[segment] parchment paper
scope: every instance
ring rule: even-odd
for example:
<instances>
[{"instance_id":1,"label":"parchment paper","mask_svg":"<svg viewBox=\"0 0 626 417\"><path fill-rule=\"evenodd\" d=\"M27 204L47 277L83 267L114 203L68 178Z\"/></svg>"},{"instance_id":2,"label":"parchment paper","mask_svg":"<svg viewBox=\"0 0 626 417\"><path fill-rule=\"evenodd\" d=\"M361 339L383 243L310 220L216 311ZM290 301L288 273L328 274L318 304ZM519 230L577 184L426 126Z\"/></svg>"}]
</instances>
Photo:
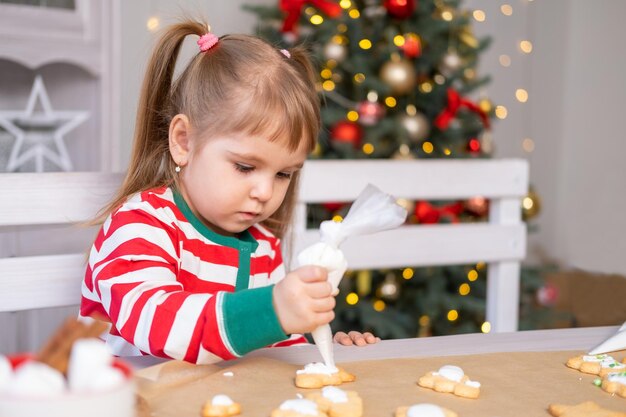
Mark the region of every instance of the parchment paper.
<instances>
[{"instance_id":1,"label":"parchment paper","mask_svg":"<svg viewBox=\"0 0 626 417\"><path fill-rule=\"evenodd\" d=\"M582 354L582 351L562 351L558 352L526 352L352 362L337 365L358 376L356 381L342 385L341 389L357 391L364 401L364 417L392 417L396 407L424 402L433 403L454 410L461 417L517 417L548 416L546 409L550 403L575 404L589 400L615 411L626 411L626 399L606 393L592 383L596 377L568 368L564 364L571 357ZM257 358L242 358L236 362L202 367L178 362L173 362L140 371L137 377L139 392L147 401L154 417L172 417L199 416L203 404L217 394L225 394L242 405L242 416L266 417L285 400L308 391L294 387L294 377L299 366L271 359ZM470 378L482 384L480 397L476 400L459 398L451 394L441 394L418 386L416 382L419 377L446 364L460 366ZM618 361L624 359L626 351L613 354ZM234 375L229 377L222 374L231 371Z\"/></svg>"}]
</instances>

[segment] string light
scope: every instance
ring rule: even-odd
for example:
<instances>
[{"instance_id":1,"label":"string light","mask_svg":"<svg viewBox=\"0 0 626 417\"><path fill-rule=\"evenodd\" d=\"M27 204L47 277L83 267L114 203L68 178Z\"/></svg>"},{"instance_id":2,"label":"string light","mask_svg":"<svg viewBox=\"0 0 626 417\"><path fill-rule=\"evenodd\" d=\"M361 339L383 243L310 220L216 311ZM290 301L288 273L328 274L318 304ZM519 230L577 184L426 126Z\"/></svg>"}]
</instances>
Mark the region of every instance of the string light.
<instances>
[{"instance_id":1,"label":"string light","mask_svg":"<svg viewBox=\"0 0 626 417\"><path fill-rule=\"evenodd\" d=\"M532 52L533 46L531 42L527 40L522 40L519 45L521 50L521 51L528 54Z\"/></svg>"},{"instance_id":2,"label":"string light","mask_svg":"<svg viewBox=\"0 0 626 417\"><path fill-rule=\"evenodd\" d=\"M525 197L522 202L523 208L527 210L533 209L534 203L533 199L529 197Z\"/></svg>"},{"instance_id":3,"label":"string light","mask_svg":"<svg viewBox=\"0 0 626 417\"><path fill-rule=\"evenodd\" d=\"M400 47L404 45L405 44L405 40L404 36L400 35L397 35L393 37L393 42L395 46Z\"/></svg>"},{"instance_id":4,"label":"string light","mask_svg":"<svg viewBox=\"0 0 626 417\"><path fill-rule=\"evenodd\" d=\"M311 15L310 22L315 25L319 25L323 23L324 20L322 16L317 14L312 16Z\"/></svg>"},{"instance_id":5,"label":"string light","mask_svg":"<svg viewBox=\"0 0 626 417\"><path fill-rule=\"evenodd\" d=\"M305 10L305 13L310 16L315 14L316 12L315 8L311 7L307 7Z\"/></svg>"},{"instance_id":6,"label":"string light","mask_svg":"<svg viewBox=\"0 0 626 417\"><path fill-rule=\"evenodd\" d=\"M491 329L491 325L490 322L486 321L481 325L481 332L484 333L489 333Z\"/></svg>"},{"instance_id":7,"label":"string light","mask_svg":"<svg viewBox=\"0 0 626 417\"><path fill-rule=\"evenodd\" d=\"M458 319L459 315L457 311L458 310L452 310L448 311L447 316L448 321L450 321L452 322Z\"/></svg>"},{"instance_id":8,"label":"string light","mask_svg":"<svg viewBox=\"0 0 626 417\"><path fill-rule=\"evenodd\" d=\"M450 156L452 152L451 151L449 148L445 148L443 152L444 152L444 155L449 156Z\"/></svg>"},{"instance_id":9,"label":"string light","mask_svg":"<svg viewBox=\"0 0 626 417\"><path fill-rule=\"evenodd\" d=\"M418 321L420 326L423 327L429 326L430 324L430 317L427 315L421 315Z\"/></svg>"},{"instance_id":10,"label":"string light","mask_svg":"<svg viewBox=\"0 0 626 417\"><path fill-rule=\"evenodd\" d=\"M340 215L335 215L332 217L332 221L336 223L341 223L343 221L343 217Z\"/></svg>"},{"instance_id":11,"label":"string light","mask_svg":"<svg viewBox=\"0 0 626 417\"><path fill-rule=\"evenodd\" d=\"M498 117L500 119L504 119L507 117L508 113L508 111L505 106L499 105L497 105L495 111L496 117Z\"/></svg>"},{"instance_id":12,"label":"string light","mask_svg":"<svg viewBox=\"0 0 626 417\"><path fill-rule=\"evenodd\" d=\"M388 96L390 97L386 97L384 101L386 106L390 108L396 107L397 101L394 97Z\"/></svg>"},{"instance_id":13,"label":"string light","mask_svg":"<svg viewBox=\"0 0 626 417\"><path fill-rule=\"evenodd\" d=\"M511 59L509 55L503 54L499 56L499 63L504 67L509 67L511 64Z\"/></svg>"},{"instance_id":14,"label":"string light","mask_svg":"<svg viewBox=\"0 0 626 417\"><path fill-rule=\"evenodd\" d=\"M380 300L376 300L373 304L373 307L375 311L379 312L383 311L386 307L386 305L384 301L379 299Z\"/></svg>"},{"instance_id":15,"label":"string light","mask_svg":"<svg viewBox=\"0 0 626 417\"><path fill-rule=\"evenodd\" d=\"M360 83L359 84L364 82L366 77L365 76L363 73L357 73L356 75L355 73L354 79L356 83Z\"/></svg>"},{"instance_id":16,"label":"string light","mask_svg":"<svg viewBox=\"0 0 626 417\"><path fill-rule=\"evenodd\" d=\"M459 286L459 293L461 296L465 296L469 294L470 292L470 288L469 284L465 283L464 283Z\"/></svg>"},{"instance_id":17,"label":"string light","mask_svg":"<svg viewBox=\"0 0 626 417\"><path fill-rule=\"evenodd\" d=\"M484 269L486 267L486 263L484 262L480 262L476 264L476 270L480 271Z\"/></svg>"},{"instance_id":18,"label":"string light","mask_svg":"<svg viewBox=\"0 0 626 417\"><path fill-rule=\"evenodd\" d=\"M412 268L405 268L402 272L402 276L405 280L409 280L410 279L414 276L414 272Z\"/></svg>"},{"instance_id":19,"label":"string light","mask_svg":"<svg viewBox=\"0 0 626 417\"><path fill-rule=\"evenodd\" d=\"M322 88L327 91L333 91L335 88L335 84L334 82L330 80L327 80L322 83Z\"/></svg>"},{"instance_id":20,"label":"string light","mask_svg":"<svg viewBox=\"0 0 626 417\"><path fill-rule=\"evenodd\" d=\"M349 121L355 122L358 120L359 116L358 112L353 110L352 110L347 113L347 116L346 116Z\"/></svg>"},{"instance_id":21,"label":"string light","mask_svg":"<svg viewBox=\"0 0 626 417\"><path fill-rule=\"evenodd\" d=\"M426 154L430 154L434 151L434 147L432 143L428 141L425 141L422 145L422 149Z\"/></svg>"},{"instance_id":22,"label":"string light","mask_svg":"<svg viewBox=\"0 0 626 417\"><path fill-rule=\"evenodd\" d=\"M372 90L367 93L367 100L371 102L377 102L378 100L378 94L377 92Z\"/></svg>"},{"instance_id":23,"label":"string light","mask_svg":"<svg viewBox=\"0 0 626 417\"><path fill-rule=\"evenodd\" d=\"M478 22L484 22L486 18L485 12L479 9L475 10L474 10L472 14L473 18Z\"/></svg>"},{"instance_id":24,"label":"string light","mask_svg":"<svg viewBox=\"0 0 626 417\"><path fill-rule=\"evenodd\" d=\"M515 94L516 98L519 102L523 103L527 102L528 98L528 92L524 89L520 88L516 90Z\"/></svg>"},{"instance_id":25,"label":"string light","mask_svg":"<svg viewBox=\"0 0 626 417\"><path fill-rule=\"evenodd\" d=\"M467 279L471 282L473 282L477 280L478 278L478 272L475 270L473 269L469 271L467 275Z\"/></svg>"},{"instance_id":26,"label":"string light","mask_svg":"<svg viewBox=\"0 0 626 417\"><path fill-rule=\"evenodd\" d=\"M361 49L366 50L370 49L372 46L372 44L370 40L368 39L363 39L359 41L359 47L360 45Z\"/></svg>"},{"instance_id":27,"label":"string light","mask_svg":"<svg viewBox=\"0 0 626 417\"><path fill-rule=\"evenodd\" d=\"M329 79L331 78L333 74L331 70L326 68L327 69L323 69L320 73L321 77L325 79Z\"/></svg>"},{"instance_id":28,"label":"string light","mask_svg":"<svg viewBox=\"0 0 626 417\"><path fill-rule=\"evenodd\" d=\"M347 25L343 23L341 23L337 25L337 31L340 33L345 33L347 30Z\"/></svg>"},{"instance_id":29,"label":"string light","mask_svg":"<svg viewBox=\"0 0 626 417\"><path fill-rule=\"evenodd\" d=\"M513 13L513 9L511 5L507 4L503 4L500 8L501 12L506 16L511 16Z\"/></svg>"},{"instance_id":30,"label":"string light","mask_svg":"<svg viewBox=\"0 0 626 417\"><path fill-rule=\"evenodd\" d=\"M365 154L370 155L374 152L375 148L374 147L371 143L367 143L363 145L362 149Z\"/></svg>"},{"instance_id":31,"label":"string light","mask_svg":"<svg viewBox=\"0 0 626 417\"><path fill-rule=\"evenodd\" d=\"M352 19L356 19L360 17L360 14L358 10L356 9L351 9L348 14Z\"/></svg>"},{"instance_id":32,"label":"string light","mask_svg":"<svg viewBox=\"0 0 626 417\"><path fill-rule=\"evenodd\" d=\"M522 149L528 153L530 153L534 151L535 145L534 141L530 138L524 138L522 142Z\"/></svg>"},{"instance_id":33,"label":"string light","mask_svg":"<svg viewBox=\"0 0 626 417\"><path fill-rule=\"evenodd\" d=\"M339 3L340 7L344 9L349 9L352 5L352 4L350 0L341 0Z\"/></svg>"},{"instance_id":34,"label":"string light","mask_svg":"<svg viewBox=\"0 0 626 417\"><path fill-rule=\"evenodd\" d=\"M156 31L159 28L160 24L160 20L158 17L152 16L154 17L151 17L147 20L146 25L147 29L152 32Z\"/></svg>"},{"instance_id":35,"label":"string light","mask_svg":"<svg viewBox=\"0 0 626 417\"><path fill-rule=\"evenodd\" d=\"M356 293L352 292L346 296L346 303L350 305L355 305L357 304L359 300L359 296Z\"/></svg>"},{"instance_id":36,"label":"string light","mask_svg":"<svg viewBox=\"0 0 626 417\"><path fill-rule=\"evenodd\" d=\"M427 81L422 83L419 86L419 90L423 93L429 93L432 91L433 87L432 83Z\"/></svg>"}]
</instances>

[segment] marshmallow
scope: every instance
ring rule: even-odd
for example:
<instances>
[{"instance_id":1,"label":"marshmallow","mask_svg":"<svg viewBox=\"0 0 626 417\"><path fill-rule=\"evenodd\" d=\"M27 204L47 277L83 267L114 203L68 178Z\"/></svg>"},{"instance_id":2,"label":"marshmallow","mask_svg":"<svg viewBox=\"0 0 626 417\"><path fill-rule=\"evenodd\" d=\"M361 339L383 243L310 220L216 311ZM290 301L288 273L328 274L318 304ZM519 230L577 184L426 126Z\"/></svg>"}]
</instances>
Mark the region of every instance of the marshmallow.
<instances>
[{"instance_id":1,"label":"marshmallow","mask_svg":"<svg viewBox=\"0 0 626 417\"><path fill-rule=\"evenodd\" d=\"M100 391L106 390L120 385L124 382L125 378L124 374L119 369L112 367L113 357L108 348L100 339L79 339L73 345L68 368L68 380L70 389L77 392Z\"/></svg>"},{"instance_id":2,"label":"marshmallow","mask_svg":"<svg viewBox=\"0 0 626 417\"><path fill-rule=\"evenodd\" d=\"M61 372L42 363L33 361L22 364L15 369L14 375L6 392L15 396L32 397L52 397L62 395L66 390L65 378Z\"/></svg>"}]
</instances>

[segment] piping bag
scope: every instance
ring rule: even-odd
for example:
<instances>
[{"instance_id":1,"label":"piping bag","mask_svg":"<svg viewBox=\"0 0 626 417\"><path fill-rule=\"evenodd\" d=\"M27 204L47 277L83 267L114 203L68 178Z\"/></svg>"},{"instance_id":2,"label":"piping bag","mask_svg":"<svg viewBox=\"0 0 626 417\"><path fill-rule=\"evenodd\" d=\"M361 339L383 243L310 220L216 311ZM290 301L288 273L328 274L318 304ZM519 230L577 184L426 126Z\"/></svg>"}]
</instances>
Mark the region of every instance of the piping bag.
<instances>
[{"instance_id":1,"label":"piping bag","mask_svg":"<svg viewBox=\"0 0 626 417\"><path fill-rule=\"evenodd\" d=\"M318 265L326 268L328 272L328 278L333 290L333 295L338 294L338 286L347 268L347 261L339 247L344 240L351 236L369 234L398 227L404 223L407 216L407 211L395 202L395 198L383 192L369 183L354 202L342 222L325 221L320 224L320 241L306 248L298 254L297 259L299 266L308 265ZM311 333L314 341L320 352L326 366L334 367L333 342L332 332L329 323L317 328Z\"/></svg>"},{"instance_id":2,"label":"piping bag","mask_svg":"<svg viewBox=\"0 0 626 417\"><path fill-rule=\"evenodd\" d=\"M588 352L590 355L594 355L626 349L626 321L620 328L619 328L615 334Z\"/></svg>"}]
</instances>

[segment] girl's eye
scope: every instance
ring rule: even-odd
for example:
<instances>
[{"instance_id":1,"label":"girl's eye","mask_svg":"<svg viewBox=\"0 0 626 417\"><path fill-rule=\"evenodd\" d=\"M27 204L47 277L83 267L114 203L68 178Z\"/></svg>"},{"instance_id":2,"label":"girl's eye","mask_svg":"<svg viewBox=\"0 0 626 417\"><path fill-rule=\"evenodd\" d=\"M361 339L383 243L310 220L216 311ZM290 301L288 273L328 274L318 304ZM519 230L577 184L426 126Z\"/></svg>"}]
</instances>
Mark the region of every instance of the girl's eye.
<instances>
[{"instance_id":1,"label":"girl's eye","mask_svg":"<svg viewBox=\"0 0 626 417\"><path fill-rule=\"evenodd\" d=\"M235 163L235 167L237 171L244 173L248 173L252 171L255 168L252 166L246 165L238 163Z\"/></svg>"},{"instance_id":2,"label":"girl's eye","mask_svg":"<svg viewBox=\"0 0 626 417\"><path fill-rule=\"evenodd\" d=\"M291 179L292 175L291 173L287 172L279 172L276 176L282 179Z\"/></svg>"}]
</instances>

